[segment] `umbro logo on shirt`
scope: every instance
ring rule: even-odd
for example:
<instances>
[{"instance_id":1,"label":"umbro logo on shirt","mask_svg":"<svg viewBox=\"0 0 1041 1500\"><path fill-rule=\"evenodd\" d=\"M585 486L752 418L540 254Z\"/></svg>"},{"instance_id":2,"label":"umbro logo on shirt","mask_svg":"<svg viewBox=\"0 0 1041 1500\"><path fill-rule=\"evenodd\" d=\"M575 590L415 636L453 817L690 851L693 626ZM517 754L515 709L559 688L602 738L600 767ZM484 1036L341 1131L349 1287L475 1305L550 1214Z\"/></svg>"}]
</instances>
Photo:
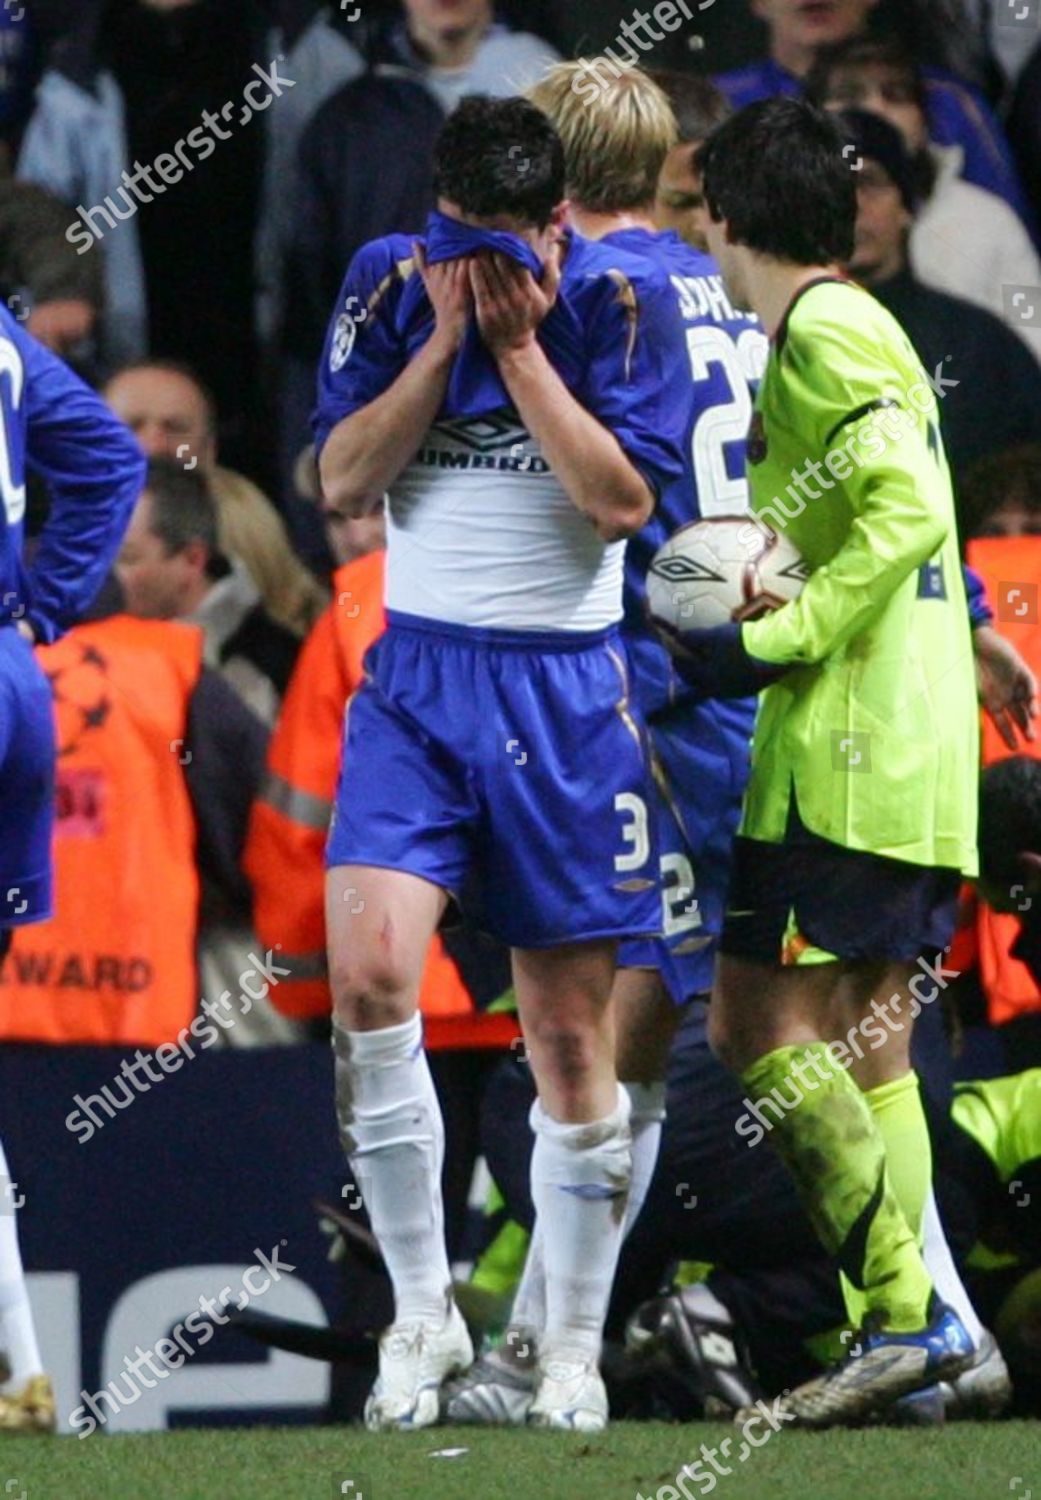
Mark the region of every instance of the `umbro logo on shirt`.
<instances>
[{"instance_id":1,"label":"umbro logo on shirt","mask_svg":"<svg viewBox=\"0 0 1041 1500\"><path fill-rule=\"evenodd\" d=\"M461 471L490 470L536 476L547 475L550 470L537 445L512 411L504 409L472 417L442 418L430 430L426 444L416 453L415 463L430 467Z\"/></svg>"},{"instance_id":2,"label":"umbro logo on shirt","mask_svg":"<svg viewBox=\"0 0 1041 1500\"><path fill-rule=\"evenodd\" d=\"M529 434L513 413L506 410L485 413L479 416L466 416L452 419L446 418L438 421L433 430L446 436L460 446L479 452L510 450L530 443Z\"/></svg>"}]
</instances>

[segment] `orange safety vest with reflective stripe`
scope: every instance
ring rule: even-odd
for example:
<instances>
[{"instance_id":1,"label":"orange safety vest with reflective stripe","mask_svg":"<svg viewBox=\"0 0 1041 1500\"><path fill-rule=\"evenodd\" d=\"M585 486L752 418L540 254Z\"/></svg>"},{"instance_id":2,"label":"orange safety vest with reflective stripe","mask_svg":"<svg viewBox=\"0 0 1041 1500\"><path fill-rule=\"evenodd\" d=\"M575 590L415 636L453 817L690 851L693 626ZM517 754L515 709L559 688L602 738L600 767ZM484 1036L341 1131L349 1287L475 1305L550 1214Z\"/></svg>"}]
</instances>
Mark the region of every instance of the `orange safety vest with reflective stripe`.
<instances>
[{"instance_id":1,"label":"orange safety vest with reflective stripe","mask_svg":"<svg viewBox=\"0 0 1041 1500\"><path fill-rule=\"evenodd\" d=\"M202 667L202 630L178 623L141 620L122 615L75 627L55 645L38 648L38 658L53 687L57 740L54 918L15 930L11 949L0 971L0 1037L6 1040L152 1047L172 1041L196 1014L197 988L195 951L199 898L195 821L183 770L189 703Z\"/></svg>"},{"instance_id":2,"label":"orange safety vest with reflective stripe","mask_svg":"<svg viewBox=\"0 0 1041 1500\"><path fill-rule=\"evenodd\" d=\"M346 701L362 682L364 654L385 628L383 601L384 551L375 552L351 561L334 574L334 598L302 646L269 746L267 778L252 812L244 865L254 891L254 927L263 946L280 944L278 964L291 970L272 993L272 1002L284 1013L299 1018L327 1014L332 1006L326 970L324 904L324 852L339 770ZM431 944L419 994L427 1044L430 1048L507 1046L520 1032L513 1016L478 1013L456 966L437 936Z\"/></svg>"},{"instance_id":3,"label":"orange safety vest with reflective stripe","mask_svg":"<svg viewBox=\"0 0 1041 1500\"><path fill-rule=\"evenodd\" d=\"M968 562L984 579L996 629L1012 643L1039 677L1041 673L1041 539L1028 537L999 537L971 540L967 550ZM997 913L980 900L977 904L975 927L975 954L992 1024L1000 1024L1029 1011L1041 1010L1041 991L1029 968L1009 953L1020 932L1020 919L1014 914ZM982 761L985 766L1017 753L1041 756L1041 742L1024 742L1015 753L1008 750L989 718L983 716ZM970 953L963 943L951 951L964 960Z\"/></svg>"}]
</instances>

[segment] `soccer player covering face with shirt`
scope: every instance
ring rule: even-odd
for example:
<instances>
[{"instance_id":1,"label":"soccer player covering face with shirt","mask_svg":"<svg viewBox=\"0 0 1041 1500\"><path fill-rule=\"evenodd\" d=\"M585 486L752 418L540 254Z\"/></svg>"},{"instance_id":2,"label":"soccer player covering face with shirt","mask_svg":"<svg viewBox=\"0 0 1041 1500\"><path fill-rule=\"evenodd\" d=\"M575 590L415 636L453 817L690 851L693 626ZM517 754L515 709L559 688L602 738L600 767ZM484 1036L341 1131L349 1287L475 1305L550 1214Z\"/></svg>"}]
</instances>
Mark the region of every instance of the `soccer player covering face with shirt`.
<instances>
[{"instance_id":1,"label":"soccer player covering face with shirt","mask_svg":"<svg viewBox=\"0 0 1041 1500\"><path fill-rule=\"evenodd\" d=\"M977 732L972 652L949 474L938 430L936 404L915 353L891 315L837 270L852 248L856 181L835 125L803 102L775 100L752 105L713 135L701 154L711 247L734 297L755 307L773 341L748 444L751 509L787 532L813 570L801 597L759 621L685 634L684 675L710 697L763 689L711 1009L712 1041L772 1123L772 1139L788 1165L823 1241L841 1265L851 1319L862 1326L850 1359L785 1398L796 1421L816 1427L851 1420L968 1368L975 1350L964 1324L935 1293L918 1248L930 1178L929 1138L908 1050L910 1025L883 1026L871 1001L904 995L903 1016L915 1014L944 960L961 876L975 873ZM791 477L813 470L812 499L792 504ZM868 1048L839 1043L863 1029Z\"/></svg>"},{"instance_id":2,"label":"soccer player covering face with shirt","mask_svg":"<svg viewBox=\"0 0 1041 1500\"><path fill-rule=\"evenodd\" d=\"M679 427L683 470L660 494L653 516L626 547L623 632L636 702L647 726L654 782L652 812L657 827L662 935L619 944L614 991L618 1077L629 1095L633 1163L625 1229L636 1222L654 1173L666 1107L666 1068L671 1041L685 1004L708 997L729 874L729 856L740 812L755 701L703 701L678 677L675 663L647 618L646 577L651 558L670 534L700 517L746 511L745 446L754 383L766 364L769 344L754 314L731 306L715 262L671 232L657 233L652 211L662 166L676 138L676 120L660 87L639 68L626 69L590 99L577 89L593 60L555 65L530 93L558 130L564 147L570 224L582 237L582 250L569 252L564 269L565 294L574 271L597 259L625 272L645 319L653 315L656 345L663 359L678 348L669 388L669 417ZM505 1337L443 1395L449 1423L521 1423L532 1401L533 1353L540 1343L544 1314L541 1224L538 1220Z\"/></svg>"},{"instance_id":3,"label":"soccer player covering face with shirt","mask_svg":"<svg viewBox=\"0 0 1041 1500\"><path fill-rule=\"evenodd\" d=\"M443 1126L424 1055L415 998L428 941L453 897L512 948L517 999L540 1097L534 1108L533 1198L545 1227L546 1313L532 1423L597 1431L607 1419L606 1397L597 1369L601 1326L618 1250L630 1172L628 1100L616 1081L610 998L617 940L659 929L643 740L631 713L623 652L618 643L625 538L641 527L681 462L667 422L660 355L621 279L596 268L559 293L564 174L560 142L544 115L523 100L469 100L446 123L436 153L438 207L421 244L396 235L364 247L349 268L321 366L316 432L325 502L332 510L360 515L388 501L387 632L367 658L368 680L349 705L343 770L328 852L328 915L338 1110L343 1140L394 1283L396 1320L380 1342L380 1373L365 1412L370 1428L411 1428L437 1420L439 1385L472 1360L470 1341L452 1298L439 1209Z\"/></svg>"}]
</instances>

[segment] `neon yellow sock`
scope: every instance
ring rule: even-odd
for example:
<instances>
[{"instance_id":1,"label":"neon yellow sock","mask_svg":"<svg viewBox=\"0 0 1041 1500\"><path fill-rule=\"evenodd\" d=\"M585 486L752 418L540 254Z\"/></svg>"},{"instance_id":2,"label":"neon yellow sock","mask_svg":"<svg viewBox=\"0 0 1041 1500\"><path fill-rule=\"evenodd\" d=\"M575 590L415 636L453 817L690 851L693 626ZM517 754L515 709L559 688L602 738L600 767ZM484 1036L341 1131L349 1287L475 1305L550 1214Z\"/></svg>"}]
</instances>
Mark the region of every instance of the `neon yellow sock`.
<instances>
[{"instance_id":1,"label":"neon yellow sock","mask_svg":"<svg viewBox=\"0 0 1041 1500\"><path fill-rule=\"evenodd\" d=\"M932 1287L913 1234L887 1176L884 1143L866 1098L822 1041L804 1045L781 1047L761 1058L741 1075L757 1120L769 1122L773 1142L792 1175L804 1205L825 1248L836 1257L842 1271L886 1328L907 1333L923 1328ZM862 1321L863 1302L849 1309L851 1318Z\"/></svg>"},{"instance_id":2,"label":"neon yellow sock","mask_svg":"<svg viewBox=\"0 0 1041 1500\"><path fill-rule=\"evenodd\" d=\"M917 1076L913 1070L899 1078L863 1092L885 1146L887 1174L895 1195L921 1250L923 1243L923 1220L925 1204L932 1178L931 1144ZM842 1285L845 1302L854 1326L859 1327L867 1307L867 1298L843 1275Z\"/></svg>"},{"instance_id":3,"label":"neon yellow sock","mask_svg":"<svg viewBox=\"0 0 1041 1500\"><path fill-rule=\"evenodd\" d=\"M917 1075L912 1069L901 1077L863 1092L885 1146L888 1176L897 1199L920 1247L923 1243L923 1217L932 1177L931 1143Z\"/></svg>"}]
</instances>

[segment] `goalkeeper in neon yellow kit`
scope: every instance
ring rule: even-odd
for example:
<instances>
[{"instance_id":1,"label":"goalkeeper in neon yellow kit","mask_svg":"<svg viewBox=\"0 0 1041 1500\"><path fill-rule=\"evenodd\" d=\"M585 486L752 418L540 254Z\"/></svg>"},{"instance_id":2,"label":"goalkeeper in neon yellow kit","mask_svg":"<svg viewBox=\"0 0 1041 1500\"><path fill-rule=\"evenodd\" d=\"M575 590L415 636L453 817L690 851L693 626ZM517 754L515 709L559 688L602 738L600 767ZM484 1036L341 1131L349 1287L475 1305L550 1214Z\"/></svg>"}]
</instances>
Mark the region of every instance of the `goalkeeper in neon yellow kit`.
<instances>
[{"instance_id":1,"label":"goalkeeper in neon yellow kit","mask_svg":"<svg viewBox=\"0 0 1041 1500\"><path fill-rule=\"evenodd\" d=\"M710 242L731 294L757 311L773 341L748 443L751 508L797 545L813 571L800 598L758 621L683 634L680 670L709 697L763 690L711 1009L713 1045L741 1078L791 1172L820 1236L841 1265L851 1318L861 1329L850 1358L785 1398L790 1418L813 1427L854 1420L969 1367L973 1341L957 1314L937 1297L918 1248L931 1175L929 1140L901 1012L878 1004L900 994L908 1022L921 984L941 984L961 877L976 873L977 712L970 629L957 545L952 492L933 391L907 338L889 313L839 270L852 245L857 179L835 123L798 100L776 99L753 105L722 126L702 151Z\"/></svg>"}]
</instances>

